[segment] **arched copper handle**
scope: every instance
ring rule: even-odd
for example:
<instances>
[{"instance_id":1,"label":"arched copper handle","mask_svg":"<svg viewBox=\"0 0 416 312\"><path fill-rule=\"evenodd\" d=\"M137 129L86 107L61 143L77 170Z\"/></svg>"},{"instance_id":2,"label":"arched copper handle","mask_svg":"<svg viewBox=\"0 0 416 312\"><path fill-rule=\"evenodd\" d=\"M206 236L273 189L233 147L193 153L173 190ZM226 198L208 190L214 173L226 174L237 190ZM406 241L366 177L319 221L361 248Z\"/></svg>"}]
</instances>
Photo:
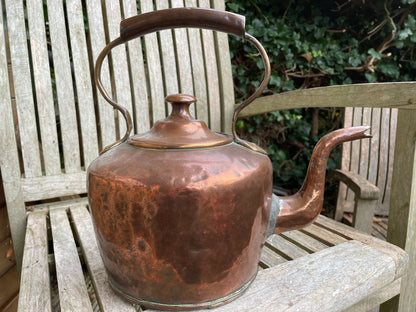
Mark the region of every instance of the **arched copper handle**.
<instances>
[{"instance_id":1,"label":"arched copper handle","mask_svg":"<svg viewBox=\"0 0 416 312\"><path fill-rule=\"evenodd\" d=\"M133 39L155 31L166 29L184 27L189 27L206 29L224 32L238 36L252 43L259 51L265 65L265 75L263 80L258 89L249 97L235 108L232 121L232 133L236 141L252 149L256 149L248 143L240 139L237 134L235 128L237 117L240 111L256 99L263 91L267 85L270 77L270 65L268 57L262 45L253 37L245 32L245 17L237 14L213 9L188 7L190 8L174 8L146 13L123 20L120 24L120 36L108 44L101 52L96 60L95 71L95 82L100 92L107 102L115 108L119 110L125 119L127 124L126 132L121 139L106 147L100 152L103 153L114 146L127 140L132 129L132 121L129 113L127 109L115 102L108 94L105 90L102 84L100 74L103 60L114 47Z\"/></svg>"}]
</instances>

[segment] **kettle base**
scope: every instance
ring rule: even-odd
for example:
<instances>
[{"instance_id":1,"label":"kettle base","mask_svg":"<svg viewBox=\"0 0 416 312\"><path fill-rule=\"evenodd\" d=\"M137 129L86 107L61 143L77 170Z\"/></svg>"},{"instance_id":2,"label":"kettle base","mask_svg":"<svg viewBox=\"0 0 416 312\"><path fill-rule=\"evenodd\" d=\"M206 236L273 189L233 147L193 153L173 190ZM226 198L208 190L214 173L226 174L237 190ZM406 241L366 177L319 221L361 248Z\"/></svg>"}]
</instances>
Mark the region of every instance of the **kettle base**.
<instances>
[{"instance_id":1,"label":"kettle base","mask_svg":"<svg viewBox=\"0 0 416 312\"><path fill-rule=\"evenodd\" d=\"M109 280L109 284L110 284L114 291L132 303L140 305L147 308L151 308L161 310L182 311L209 308L215 308L228 303L234 300L243 294L250 285L254 280L257 274L257 271L252 278L248 282L238 289L227 295L223 297L209 301L199 303L167 304L149 301L137 298L127 294L118 288Z\"/></svg>"}]
</instances>

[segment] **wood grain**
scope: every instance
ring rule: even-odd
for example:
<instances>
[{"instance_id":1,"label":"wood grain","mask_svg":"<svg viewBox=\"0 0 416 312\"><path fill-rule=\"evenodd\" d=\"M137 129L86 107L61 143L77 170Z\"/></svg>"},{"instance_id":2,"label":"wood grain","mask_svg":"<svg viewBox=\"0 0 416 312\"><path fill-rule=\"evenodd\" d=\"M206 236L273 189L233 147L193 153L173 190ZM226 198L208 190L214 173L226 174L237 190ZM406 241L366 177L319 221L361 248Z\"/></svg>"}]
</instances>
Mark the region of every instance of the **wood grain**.
<instances>
[{"instance_id":1,"label":"wood grain","mask_svg":"<svg viewBox=\"0 0 416 312\"><path fill-rule=\"evenodd\" d=\"M27 229L26 233L25 248L23 257L21 281L19 296L19 311L51 311L50 282L48 259L48 243L46 217L46 212L35 212L28 215Z\"/></svg>"},{"instance_id":2,"label":"wood grain","mask_svg":"<svg viewBox=\"0 0 416 312\"><path fill-rule=\"evenodd\" d=\"M99 54L106 44L102 6L102 2L99 0L86 0L87 13L88 19L90 47L89 52L91 55L94 65ZM116 130L115 125L114 110L104 99L100 94L95 87L97 95L98 108L99 132L101 140L101 148L107 146L116 141ZM106 90L111 91L111 86L108 57L102 63L101 77L102 83L105 89Z\"/></svg>"},{"instance_id":3,"label":"wood grain","mask_svg":"<svg viewBox=\"0 0 416 312\"><path fill-rule=\"evenodd\" d=\"M34 201L49 198L53 198L86 193L86 171L76 173L56 175L57 176L51 176L32 178L28 178L21 181L22 183L23 199L26 201Z\"/></svg>"},{"instance_id":4,"label":"wood grain","mask_svg":"<svg viewBox=\"0 0 416 312\"><path fill-rule=\"evenodd\" d=\"M309 107L391 107L400 108L404 110L416 108L416 82L395 82L393 83L383 83L363 84L345 85L324 87L287 92L259 98L241 112L240 116L245 117L280 110ZM369 99L378 99L375 101Z\"/></svg>"},{"instance_id":5,"label":"wood grain","mask_svg":"<svg viewBox=\"0 0 416 312\"><path fill-rule=\"evenodd\" d=\"M80 261L74 239L65 209L54 209L50 211L51 226L54 248L54 255L56 267L60 305L62 311L88 311L92 312L92 308L85 282Z\"/></svg>"},{"instance_id":6,"label":"wood grain","mask_svg":"<svg viewBox=\"0 0 416 312\"><path fill-rule=\"evenodd\" d=\"M91 77L86 40L85 36L84 23L83 7L80 0L68 0L66 4L68 19L68 24L74 72L78 107L80 121L81 135L83 154L84 168L88 168L89 164L98 156L98 142L94 104L92 90Z\"/></svg>"},{"instance_id":7,"label":"wood grain","mask_svg":"<svg viewBox=\"0 0 416 312\"><path fill-rule=\"evenodd\" d=\"M75 108L75 104L74 91L72 81L71 65L69 57L69 50L67 41L65 21L63 3L58 1L48 1L48 14L49 20L54 22L49 24L50 33L54 65L54 71L56 82L56 89L59 108L60 124L60 130L62 139L63 151L63 155L66 173L72 173L80 171L80 157L79 140L77 128L77 120Z\"/></svg>"},{"instance_id":8,"label":"wood grain","mask_svg":"<svg viewBox=\"0 0 416 312\"><path fill-rule=\"evenodd\" d=\"M41 135L43 162L46 175L61 174L61 168L58 144L57 129L52 87L51 74L51 69L49 65L49 56L47 48L47 42L42 3L39 1L27 1L27 11L31 51L33 66L34 87L36 95L36 101L38 113L39 125Z\"/></svg>"},{"instance_id":9,"label":"wood grain","mask_svg":"<svg viewBox=\"0 0 416 312\"><path fill-rule=\"evenodd\" d=\"M0 146L1 150L0 157L0 164L4 194L7 205L7 211L9 218L9 222L12 238L14 243L15 255L18 271L20 271L23 252L26 222L26 214L20 182L21 175L19 161L18 150L15 133L15 126L13 122L12 102L10 92L9 84L14 82L9 80L8 69L8 63L6 55L6 43L5 32L0 31L0 108L1 112L0 117ZM3 15L0 13L0 25L4 25L3 20Z\"/></svg>"},{"instance_id":10,"label":"wood grain","mask_svg":"<svg viewBox=\"0 0 416 312\"><path fill-rule=\"evenodd\" d=\"M39 142L37 134L35 111L35 105L33 97L32 88L26 33L24 15L23 3L14 1L7 1L6 6L10 52L13 75L13 81L16 104L18 116L18 124L21 143L21 149L26 177L42 176L39 148Z\"/></svg>"},{"instance_id":11,"label":"wood grain","mask_svg":"<svg viewBox=\"0 0 416 312\"><path fill-rule=\"evenodd\" d=\"M155 122L166 117L166 113L164 95L163 77L162 73L159 50L157 35L156 33L152 33L144 36L144 44L148 78L152 116L152 122ZM140 8L140 12L143 13L154 11L153 2L149 0L139 0Z\"/></svg>"}]
</instances>

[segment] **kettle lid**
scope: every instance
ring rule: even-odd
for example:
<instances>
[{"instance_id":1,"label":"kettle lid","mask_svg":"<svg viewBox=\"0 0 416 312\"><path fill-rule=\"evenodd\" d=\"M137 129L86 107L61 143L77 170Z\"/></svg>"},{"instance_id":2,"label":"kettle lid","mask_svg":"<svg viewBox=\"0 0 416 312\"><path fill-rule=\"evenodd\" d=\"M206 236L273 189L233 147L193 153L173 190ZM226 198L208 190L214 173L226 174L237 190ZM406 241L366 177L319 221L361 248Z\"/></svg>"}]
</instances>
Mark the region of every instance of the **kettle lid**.
<instances>
[{"instance_id":1,"label":"kettle lid","mask_svg":"<svg viewBox=\"0 0 416 312\"><path fill-rule=\"evenodd\" d=\"M183 94L174 94L166 97L166 101L172 103L172 112L166 119L157 121L149 131L145 133L132 136L128 139L128 143L140 147L159 149L174 149L197 148L204 148L224 145L232 142L232 137L211 131L205 123L205 122L194 119L190 114L189 109L190 104L196 102L196 98L192 96Z\"/></svg>"}]
</instances>

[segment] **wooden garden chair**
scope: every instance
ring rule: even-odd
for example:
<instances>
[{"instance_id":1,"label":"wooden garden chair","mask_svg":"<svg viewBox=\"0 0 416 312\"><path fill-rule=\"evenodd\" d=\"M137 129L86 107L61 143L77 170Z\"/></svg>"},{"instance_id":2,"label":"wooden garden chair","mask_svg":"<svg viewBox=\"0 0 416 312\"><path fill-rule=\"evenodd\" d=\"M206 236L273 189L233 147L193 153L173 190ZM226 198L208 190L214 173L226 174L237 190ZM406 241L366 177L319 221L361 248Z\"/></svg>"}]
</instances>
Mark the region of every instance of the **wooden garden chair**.
<instances>
[{"instance_id":1,"label":"wooden garden chair","mask_svg":"<svg viewBox=\"0 0 416 312\"><path fill-rule=\"evenodd\" d=\"M341 166L340 170L344 172L348 172L359 175L380 189L378 198L373 198L366 200L356 197L343 182L339 187L335 219L339 221L343 219L344 212L353 213L355 205L364 205L368 207L365 215L358 218L353 217L353 226L361 230L371 233L371 227L373 220L373 215L384 216L388 216L391 194L391 186L393 170L395 141L396 135L398 108L360 107L349 107L345 108L344 127L367 124L371 126L372 141L350 142L343 144Z\"/></svg>"},{"instance_id":2,"label":"wooden garden chair","mask_svg":"<svg viewBox=\"0 0 416 312\"><path fill-rule=\"evenodd\" d=\"M137 309L114 294L109 287L95 238L86 198L86 169L101 149L114 141L124 130L124 122L98 94L92 79L94 61L106 42L119 36L120 20L137 14L136 0L111 1L85 0L85 7L80 0L48 1L43 8L41 1L27 0L25 8L22 1L6 1L1 3L6 15L0 15L3 30L0 34L0 97L1 171L17 264L21 272L21 287L19 297L19 311L51 311L51 293L57 294L61 311L91 311L96 303L102 311L132 311ZM258 276L253 284L243 296L217 311L295 311L365 311L398 294L402 277L406 271L408 258L404 250L321 216L306 229L270 236L263 250ZM205 30L178 29L148 35L113 50L110 61L104 64L102 76L105 87L113 90L113 96L133 114L135 132L144 132L153 121L166 117L165 95L178 92L194 94L199 100L194 114L208 123L212 130L230 132L230 122L234 107L233 85L227 35ZM262 98L248 110L242 112L244 116L300 106L343 106L341 99L358 99L354 105L361 106L368 104L360 93L344 87L330 87ZM414 140L407 148L396 152L396 158L406 165L404 195L397 201L414 200L411 173L416 170L413 166ZM415 101L415 93L409 93L413 84L401 84L400 95L387 85L385 98L396 95L395 102L386 100L379 105L399 105L410 100ZM139 0L140 13L168 7L168 1ZM399 119L409 137L415 133L414 124ZM197 5L195 0L179 1L171 0L172 7ZM376 86L358 86L366 92L378 92L383 88ZM409 208L409 229L414 229L415 212ZM211 1L214 8L224 9L224 1ZM407 248L414 266L414 245ZM199 7L209 7L209 0L199 0ZM57 278L57 289L51 289L51 280ZM12 60L8 71L7 56Z\"/></svg>"}]
</instances>

